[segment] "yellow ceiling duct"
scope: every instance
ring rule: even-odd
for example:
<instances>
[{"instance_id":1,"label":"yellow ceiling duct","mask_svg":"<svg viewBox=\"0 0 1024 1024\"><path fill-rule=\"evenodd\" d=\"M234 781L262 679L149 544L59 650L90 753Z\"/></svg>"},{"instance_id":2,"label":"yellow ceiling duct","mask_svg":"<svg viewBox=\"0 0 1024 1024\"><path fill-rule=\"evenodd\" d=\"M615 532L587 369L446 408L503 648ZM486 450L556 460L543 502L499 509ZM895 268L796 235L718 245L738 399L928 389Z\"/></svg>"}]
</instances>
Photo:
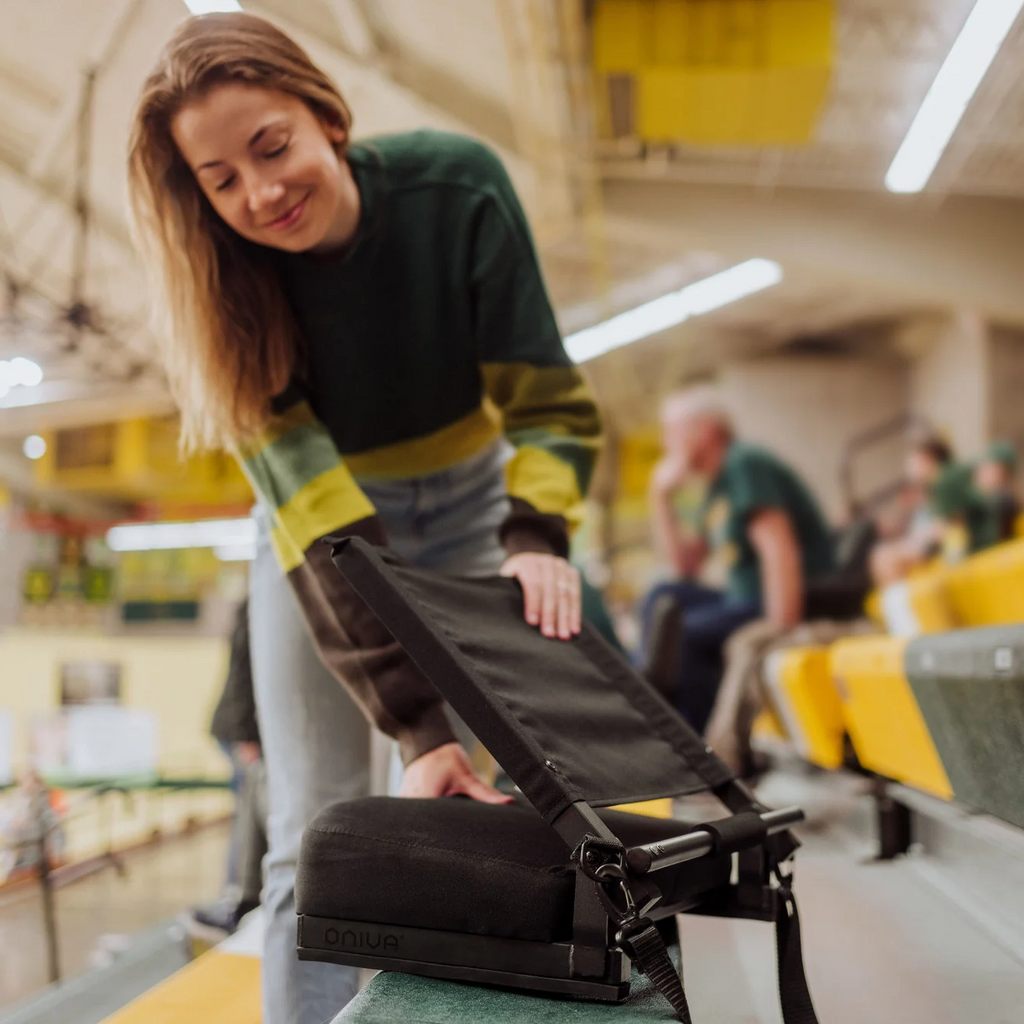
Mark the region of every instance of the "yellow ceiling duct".
<instances>
[{"instance_id":1,"label":"yellow ceiling duct","mask_svg":"<svg viewBox=\"0 0 1024 1024\"><path fill-rule=\"evenodd\" d=\"M638 137L648 142L720 145L796 145L810 142L826 98L834 59L832 0L596 0L593 29L593 60L604 108L600 117L606 137Z\"/></svg>"},{"instance_id":2,"label":"yellow ceiling duct","mask_svg":"<svg viewBox=\"0 0 1024 1024\"><path fill-rule=\"evenodd\" d=\"M226 454L212 453L180 460L177 446L178 425L175 418L132 420L52 431L45 435L47 451L34 465L36 485L152 503L222 506L247 504L252 501L251 490L234 459Z\"/></svg>"}]
</instances>

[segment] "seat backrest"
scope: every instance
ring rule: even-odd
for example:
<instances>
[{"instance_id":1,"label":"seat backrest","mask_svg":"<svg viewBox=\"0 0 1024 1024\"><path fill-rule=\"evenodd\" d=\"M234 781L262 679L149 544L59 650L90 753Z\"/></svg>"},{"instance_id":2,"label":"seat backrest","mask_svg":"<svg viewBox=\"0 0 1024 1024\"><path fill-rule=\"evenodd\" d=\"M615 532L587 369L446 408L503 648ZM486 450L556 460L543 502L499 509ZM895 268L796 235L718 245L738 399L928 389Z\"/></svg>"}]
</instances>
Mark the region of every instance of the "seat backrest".
<instances>
[{"instance_id":1,"label":"seat backrest","mask_svg":"<svg viewBox=\"0 0 1024 1024\"><path fill-rule=\"evenodd\" d=\"M596 631L586 626L573 641L550 640L524 621L518 583L505 578L465 579L408 566L391 553L377 549L354 537L336 543L333 559L357 592L550 824L577 800L604 806L699 792L727 785L735 777L676 712Z\"/></svg>"}]
</instances>

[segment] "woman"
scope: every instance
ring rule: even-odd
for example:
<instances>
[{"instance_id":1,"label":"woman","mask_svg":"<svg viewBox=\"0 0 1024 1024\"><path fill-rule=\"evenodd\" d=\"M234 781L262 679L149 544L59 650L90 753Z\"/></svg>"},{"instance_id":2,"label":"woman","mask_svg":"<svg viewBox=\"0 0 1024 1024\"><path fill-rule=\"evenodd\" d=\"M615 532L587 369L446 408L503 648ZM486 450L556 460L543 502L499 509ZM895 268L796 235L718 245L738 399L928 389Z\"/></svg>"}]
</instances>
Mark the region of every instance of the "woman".
<instances>
[{"instance_id":1,"label":"woman","mask_svg":"<svg viewBox=\"0 0 1024 1024\"><path fill-rule=\"evenodd\" d=\"M567 529L580 507L599 442L600 424L588 388L564 352L521 208L501 163L485 147L456 136L422 131L350 145L351 115L338 90L293 41L265 21L240 13L191 18L176 32L143 89L130 145L129 178L134 223L146 261L154 271L166 323L164 360L181 411L185 449L225 446L236 451L259 497L263 545L253 567L251 593L254 678L270 786L264 1001L266 1024L326 1019L337 1012L355 983L344 971L294 961L293 871L302 827L323 802L358 794L365 774L361 739L336 685L330 696L308 668L306 635L295 627L296 604L281 587L286 576L322 659L378 727L397 739L406 765L402 794L505 799L475 777L436 694L333 568L324 535L355 534L425 566L461 573L503 573L523 585L525 618L548 636L569 639L580 627L580 578L567 562ZM338 756L352 744L361 749L355 758Z\"/></svg>"}]
</instances>

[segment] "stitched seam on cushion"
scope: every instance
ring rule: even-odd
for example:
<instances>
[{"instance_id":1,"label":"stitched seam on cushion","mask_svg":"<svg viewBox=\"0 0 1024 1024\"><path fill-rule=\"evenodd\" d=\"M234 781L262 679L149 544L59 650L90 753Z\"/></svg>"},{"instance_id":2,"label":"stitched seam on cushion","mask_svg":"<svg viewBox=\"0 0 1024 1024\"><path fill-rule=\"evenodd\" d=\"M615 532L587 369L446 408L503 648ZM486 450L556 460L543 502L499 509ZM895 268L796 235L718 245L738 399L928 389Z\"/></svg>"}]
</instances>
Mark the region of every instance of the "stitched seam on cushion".
<instances>
[{"instance_id":1,"label":"stitched seam on cushion","mask_svg":"<svg viewBox=\"0 0 1024 1024\"><path fill-rule=\"evenodd\" d=\"M376 836L370 836L333 826L310 826L307 831L328 835L342 835L363 840L368 842L383 843L410 849L427 849L442 853L471 858L475 860L516 867L522 870L540 874L549 875L552 869L560 865L543 868L503 858L467 852L463 849L457 849L420 842L413 843L395 839Z\"/></svg>"}]
</instances>

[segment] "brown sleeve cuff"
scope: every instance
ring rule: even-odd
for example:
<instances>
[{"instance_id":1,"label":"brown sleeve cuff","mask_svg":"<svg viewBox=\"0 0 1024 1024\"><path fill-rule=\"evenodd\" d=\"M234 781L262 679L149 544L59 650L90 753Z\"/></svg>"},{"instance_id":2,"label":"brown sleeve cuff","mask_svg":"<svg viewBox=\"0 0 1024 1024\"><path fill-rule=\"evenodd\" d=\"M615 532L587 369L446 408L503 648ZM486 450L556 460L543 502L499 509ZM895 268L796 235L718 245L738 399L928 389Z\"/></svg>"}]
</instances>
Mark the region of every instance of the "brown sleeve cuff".
<instances>
[{"instance_id":1,"label":"brown sleeve cuff","mask_svg":"<svg viewBox=\"0 0 1024 1024\"><path fill-rule=\"evenodd\" d=\"M358 702L365 714L379 729L399 741L405 762L456 738L448 722L440 695L333 564L330 545L317 540L305 551L305 562L288 573L322 661ZM351 525L331 538L355 535L380 546L386 537L380 520L374 515Z\"/></svg>"},{"instance_id":2,"label":"brown sleeve cuff","mask_svg":"<svg viewBox=\"0 0 1024 1024\"><path fill-rule=\"evenodd\" d=\"M371 515L350 524L334 533L321 539L318 544L332 546L335 541L344 537L357 536L376 546L384 547L387 543L386 533L379 515Z\"/></svg>"},{"instance_id":3,"label":"brown sleeve cuff","mask_svg":"<svg viewBox=\"0 0 1024 1024\"><path fill-rule=\"evenodd\" d=\"M457 740L443 706L440 702L424 709L418 718L406 727L400 728L394 738L398 741L402 763L406 766L419 757L440 746Z\"/></svg>"},{"instance_id":4,"label":"brown sleeve cuff","mask_svg":"<svg viewBox=\"0 0 1024 1024\"><path fill-rule=\"evenodd\" d=\"M511 497L511 512L499 527L499 538L509 555L528 551L551 554L567 558L570 551L566 519L560 515L541 513L523 499Z\"/></svg>"}]
</instances>

